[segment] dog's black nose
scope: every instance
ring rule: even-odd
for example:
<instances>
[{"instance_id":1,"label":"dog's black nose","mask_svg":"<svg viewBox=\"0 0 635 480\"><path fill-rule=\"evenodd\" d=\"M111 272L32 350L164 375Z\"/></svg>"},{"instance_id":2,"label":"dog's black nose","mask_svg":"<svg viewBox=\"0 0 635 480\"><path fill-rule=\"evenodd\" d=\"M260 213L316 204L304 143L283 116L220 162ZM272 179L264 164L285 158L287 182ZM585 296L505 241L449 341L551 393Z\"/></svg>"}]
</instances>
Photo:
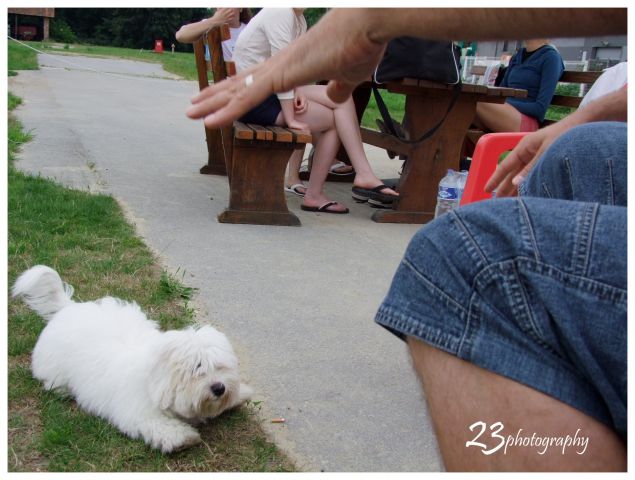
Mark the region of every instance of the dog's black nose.
<instances>
[{"instance_id":1,"label":"dog's black nose","mask_svg":"<svg viewBox=\"0 0 635 480\"><path fill-rule=\"evenodd\" d=\"M211 385L211 390L214 395L218 397L220 397L225 391L225 385L222 383L218 382Z\"/></svg>"}]
</instances>

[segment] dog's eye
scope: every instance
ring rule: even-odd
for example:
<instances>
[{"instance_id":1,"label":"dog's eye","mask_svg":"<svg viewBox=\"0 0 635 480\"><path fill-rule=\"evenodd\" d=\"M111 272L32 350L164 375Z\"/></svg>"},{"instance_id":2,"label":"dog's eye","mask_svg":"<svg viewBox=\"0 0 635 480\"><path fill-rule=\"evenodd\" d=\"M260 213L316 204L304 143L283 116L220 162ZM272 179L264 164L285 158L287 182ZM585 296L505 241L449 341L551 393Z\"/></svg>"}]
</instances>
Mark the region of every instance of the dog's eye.
<instances>
[{"instance_id":1,"label":"dog's eye","mask_svg":"<svg viewBox=\"0 0 635 480\"><path fill-rule=\"evenodd\" d=\"M201 368L202 364L200 361L195 368L194 371L194 372L198 372Z\"/></svg>"}]
</instances>

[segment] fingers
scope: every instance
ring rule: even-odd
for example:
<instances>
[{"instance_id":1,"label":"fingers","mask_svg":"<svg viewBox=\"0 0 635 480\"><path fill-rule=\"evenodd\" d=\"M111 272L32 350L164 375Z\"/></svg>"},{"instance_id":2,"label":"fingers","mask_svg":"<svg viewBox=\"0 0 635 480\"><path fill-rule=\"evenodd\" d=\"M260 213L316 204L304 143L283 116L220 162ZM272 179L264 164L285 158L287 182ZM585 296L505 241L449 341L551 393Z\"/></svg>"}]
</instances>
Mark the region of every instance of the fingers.
<instances>
[{"instance_id":1,"label":"fingers","mask_svg":"<svg viewBox=\"0 0 635 480\"><path fill-rule=\"evenodd\" d=\"M517 186L512 183L512 179L515 175L514 173L510 173L497 185L496 189L496 197L498 198L516 196L517 194Z\"/></svg>"},{"instance_id":2,"label":"fingers","mask_svg":"<svg viewBox=\"0 0 635 480\"><path fill-rule=\"evenodd\" d=\"M338 103L342 103L348 99L358 84L349 82L335 80L331 80L328 84L326 89L327 95L332 101Z\"/></svg>"},{"instance_id":3,"label":"fingers","mask_svg":"<svg viewBox=\"0 0 635 480\"><path fill-rule=\"evenodd\" d=\"M539 146L542 142L540 138L535 135L529 135L523 138L509 155L500 163L491 177L485 185L485 192L491 192L495 189L498 196L515 189L512 183L512 179L524 169L526 165L530 164L535 157Z\"/></svg>"},{"instance_id":4,"label":"fingers","mask_svg":"<svg viewBox=\"0 0 635 480\"><path fill-rule=\"evenodd\" d=\"M192 98L192 106L186 110L186 115L193 119L205 118L205 125L211 128L216 128L227 125L239 118L264 100L269 94L266 86L263 82L256 79L251 75L252 80L248 86L244 79L251 77L248 71L208 87Z\"/></svg>"},{"instance_id":5,"label":"fingers","mask_svg":"<svg viewBox=\"0 0 635 480\"><path fill-rule=\"evenodd\" d=\"M304 113L306 112L308 107L308 103L305 97L301 95L294 98L294 112L299 115Z\"/></svg>"}]
</instances>

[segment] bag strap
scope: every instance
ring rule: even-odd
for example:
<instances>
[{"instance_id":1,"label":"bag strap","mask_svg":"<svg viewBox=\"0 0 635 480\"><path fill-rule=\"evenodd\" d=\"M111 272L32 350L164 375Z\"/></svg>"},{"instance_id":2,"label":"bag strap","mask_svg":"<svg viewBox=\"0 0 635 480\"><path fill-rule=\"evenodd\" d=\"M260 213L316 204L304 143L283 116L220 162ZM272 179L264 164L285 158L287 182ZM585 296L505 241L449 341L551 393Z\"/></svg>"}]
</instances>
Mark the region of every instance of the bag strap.
<instances>
[{"instance_id":1,"label":"bag strap","mask_svg":"<svg viewBox=\"0 0 635 480\"><path fill-rule=\"evenodd\" d=\"M454 106L459 96L462 89L462 83L460 82L453 86L453 94L447 109L444 115L438 123L427 131L422 136L415 140L408 140L400 136L389 113L386 105L377 87L376 83L372 84L373 93L382 118L390 133L406 144L418 144L430 138L441 126L444 122Z\"/></svg>"}]
</instances>

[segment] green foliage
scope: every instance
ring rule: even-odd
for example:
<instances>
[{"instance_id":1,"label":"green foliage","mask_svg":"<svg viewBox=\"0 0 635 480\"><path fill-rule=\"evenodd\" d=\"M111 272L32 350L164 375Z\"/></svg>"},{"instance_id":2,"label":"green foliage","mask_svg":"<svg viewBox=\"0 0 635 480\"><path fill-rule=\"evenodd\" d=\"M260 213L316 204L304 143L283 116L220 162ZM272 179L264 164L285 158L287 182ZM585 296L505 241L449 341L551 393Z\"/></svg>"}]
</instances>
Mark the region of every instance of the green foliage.
<instances>
[{"instance_id":1,"label":"green foliage","mask_svg":"<svg viewBox=\"0 0 635 480\"><path fill-rule=\"evenodd\" d=\"M182 25L206 18L213 14L213 10L204 8L56 8L56 16L54 24L64 25L68 28L67 32L76 36L76 40L65 39L56 37L53 33L53 26L51 36L59 41L70 43L80 42L98 45L106 45L138 49L152 50L156 39L162 39L167 52L173 42L177 51L192 52L191 45L178 43L175 38L175 33ZM307 8L304 13L309 27L315 24L326 12L327 8ZM255 15L260 9L252 7L252 11Z\"/></svg>"},{"instance_id":2,"label":"green foliage","mask_svg":"<svg viewBox=\"0 0 635 480\"><path fill-rule=\"evenodd\" d=\"M64 20L76 34L79 41L98 45L107 45L130 48L152 50L156 39L162 39L167 51L173 42L177 51L191 51L191 46L178 43L175 38L175 32L184 24L200 20L210 15L210 10L203 8L56 8L56 17Z\"/></svg>"},{"instance_id":3,"label":"green foliage","mask_svg":"<svg viewBox=\"0 0 635 480\"><path fill-rule=\"evenodd\" d=\"M22 99L14 95L10 92L8 92L8 107L9 111L13 111L16 107L22 104Z\"/></svg>"},{"instance_id":4,"label":"green foliage","mask_svg":"<svg viewBox=\"0 0 635 480\"><path fill-rule=\"evenodd\" d=\"M76 35L66 21L62 18L53 18L50 24L50 37L54 40L65 43L75 43L77 39Z\"/></svg>"},{"instance_id":5,"label":"green foliage","mask_svg":"<svg viewBox=\"0 0 635 480\"><path fill-rule=\"evenodd\" d=\"M317 23L322 16L326 13L327 9L325 8L307 8L304 12L305 17L309 28Z\"/></svg>"}]
</instances>

